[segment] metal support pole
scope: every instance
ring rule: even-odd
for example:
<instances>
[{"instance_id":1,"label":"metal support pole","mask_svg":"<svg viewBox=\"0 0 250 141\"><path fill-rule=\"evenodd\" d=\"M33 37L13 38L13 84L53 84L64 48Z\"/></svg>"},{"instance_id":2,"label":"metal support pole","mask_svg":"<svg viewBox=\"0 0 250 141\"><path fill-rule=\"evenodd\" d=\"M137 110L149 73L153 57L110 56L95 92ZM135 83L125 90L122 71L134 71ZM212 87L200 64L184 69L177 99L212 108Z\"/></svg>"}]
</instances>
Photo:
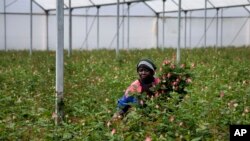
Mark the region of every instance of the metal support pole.
<instances>
[{"instance_id":1,"label":"metal support pole","mask_svg":"<svg viewBox=\"0 0 250 141\"><path fill-rule=\"evenodd\" d=\"M49 40L48 35L49 31L48 26L48 11L45 11L46 17L46 49L48 52L49 48L49 42L48 44Z\"/></svg>"},{"instance_id":2,"label":"metal support pole","mask_svg":"<svg viewBox=\"0 0 250 141\"><path fill-rule=\"evenodd\" d=\"M189 31L189 46L191 49L192 45L192 11L190 11L190 18Z\"/></svg>"},{"instance_id":3,"label":"metal support pole","mask_svg":"<svg viewBox=\"0 0 250 141\"><path fill-rule=\"evenodd\" d=\"M221 45L219 46L223 47L223 7L221 10Z\"/></svg>"},{"instance_id":4,"label":"metal support pole","mask_svg":"<svg viewBox=\"0 0 250 141\"><path fill-rule=\"evenodd\" d=\"M68 10L69 14L69 45L68 52L68 56L71 56L72 52L72 11L71 4L71 0L69 0L69 10L68 8L69 12Z\"/></svg>"},{"instance_id":5,"label":"metal support pole","mask_svg":"<svg viewBox=\"0 0 250 141\"><path fill-rule=\"evenodd\" d=\"M6 52L7 50L7 36L6 35L7 27L6 22L7 24L6 19L6 0L4 0L4 48Z\"/></svg>"},{"instance_id":6,"label":"metal support pole","mask_svg":"<svg viewBox=\"0 0 250 141\"><path fill-rule=\"evenodd\" d=\"M217 8L216 11L216 48L218 45L218 39L219 35L218 37L219 32L218 31L219 17L219 8Z\"/></svg>"},{"instance_id":7,"label":"metal support pole","mask_svg":"<svg viewBox=\"0 0 250 141\"><path fill-rule=\"evenodd\" d=\"M186 42L187 44L187 11L184 11L185 17L185 29L184 33L185 31L184 36L184 47L186 48L187 47Z\"/></svg>"},{"instance_id":8,"label":"metal support pole","mask_svg":"<svg viewBox=\"0 0 250 141\"><path fill-rule=\"evenodd\" d=\"M206 46L207 42L206 44L207 40L207 0L205 0L205 4L204 13L204 47L206 47Z\"/></svg>"},{"instance_id":9,"label":"metal support pole","mask_svg":"<svg viewBox=\"0 0 250 141\"><path fill-rule=\"evenodd\" d=\"M124 25L124 4L122 4L122 48L123 50L125 45L124 44L125 31L123 30L125 30ZM124 3L124 0L123 1Z\"/></svg>"},{"instance_id":10,"label":"metal support pole","mask_svg":"<svg viewBox=\"0 0 250 141\"><path fill-rule=\"evenodd\" d=\"M162 24L163 27L161 28L163 28L162 33L162 41L163 39L162 44L162 49L163 49L165 45L164 40L165 42L165 4L166 0L163 0L163 11Z\"/></svg>"},{"instance_id":11,"label":"metal support pole","mask_svg":"<svg viewBox=\"0 0 250 141\"><path fill-rule=\"evenodd\" d=\"M249 36L250 37L249 35L250 31L249 31L247 36L245 37L248 37L246 43L247 41L246 45L249 45L250 44L249 40L250 42L249 38L250 40ZM245 7L247 6L244 6L244 9L250 14L250 10ZM250 15L248 17L248 22L249 20ZM250 27L248 24L248 29L250 29L249 27ZM248 0L249 2L250 4L250 0ZM247 22L247 21L246 20L246 22Z\"/></svg>"},{"instance_id":12,"label":"metal support pole","mask_svg":"<svg viewBox=\"0 0 250 141\"><path fill-rule=\"evenodd\" d=\"M32 23L33 19L33 10L32 1L34 0L30 0L30 55L32 55L33 42L32 44L33 40L33 21Z\"/></svg>"},{"instance_id":13,"label":"metal support pole","mask_svg":"<svg viewBox=\"0 0 250 141\"><path fill-rule=\"evenodd\" d=\"M57 0L56 14L57 20L57 39L56 58L56 94L55 119L55 124L58 125L63 119L63 114L64 116L63 109L63 105L64 107L63 100L63 75L64 69L63 62L64 38L64 21L63 0Z\"/></svg>"},{"instance_id":14,"label":"metal support pole","mask_svg":"<svg viewBox=\"0 0 250 141\"><path fill-rule=\"evenodd\" d=\"M120 16L120 0L117 0L117 43L116 52L116 56L117 60L119 56L119 26L120 18L119 20Z\"/></svg>"},{"instance_id":15,"label":"metal support pole","mask_svg":"<svg viewBox=\"0 0 250 141\"><path fill-rule=\"evenodd\" d=\"M176 61L177 59L177 64L181 63L180 62L180 52L181 40L180 35L181 37L181 29L180 31L181 27L181 0L179 0L178 13L178 43L177 52L177 56L175 57L177 57Z\"/></svg>"},{"instance_id":16,"label":"metal support pole","mask_svg":"<svg viewBox=\"0 0 250 141\"><path fill-rule=\"evenodd\" d=\"M99 14L100 10L99 12L100 8L100 6L97 6L97 49L99 49L100 33L100 28L99 24L100 12Z\"/></svg>"},{"instance_id":17,"label":"metal support pole","mask_svg":"<svg viewBox=\"0 0 250 141\"><path fill-rule=\"evenodd\" d=\"M156 21L157 19L156 24L156 47L159 48L159 35L158 37L159 33L159 13L156 13L156 19L157 17Z\"/></svg>"},{"instance_id":18,"label":"metal support pole","mask_svg":"<svg viewBox=\"0 0 250 141\"><path fill-rule=\"evenodd\" d=\"M86 8L86 49L88 49L88 8Z\"/></svg>"},{"instance_id":19,"label":"metal support pole","mask_svg":"<svg viewBox=\"0 0 250 141\"><path fill-rule=\"evenodd\" d=\"M128 9L128 14L127 27L127 47L129 50L130 46L130 7L131 3L127 3Z\"/></svg>"}]
</instances>

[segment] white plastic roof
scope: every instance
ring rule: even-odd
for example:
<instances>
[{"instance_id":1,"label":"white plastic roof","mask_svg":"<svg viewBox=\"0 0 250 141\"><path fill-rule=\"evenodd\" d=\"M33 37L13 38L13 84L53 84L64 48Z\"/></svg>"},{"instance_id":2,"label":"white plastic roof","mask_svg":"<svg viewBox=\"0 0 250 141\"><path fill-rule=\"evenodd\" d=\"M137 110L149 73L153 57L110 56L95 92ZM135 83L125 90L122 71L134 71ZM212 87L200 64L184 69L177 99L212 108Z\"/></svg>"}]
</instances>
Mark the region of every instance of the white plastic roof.
<instances>
[{"instance_id":1,"label":"white plastic roof","mask_svg":"<svg viewBox=\"0 0 250 141\"><path fill-rule=\"evenodd\" d=\"M117 3L117 0L64 0L64 7L67 8L69 7L69 1L71 1L71 8L89 7L101 6L108 5L113 5ZM34 0L34 1L46 10L55 10L56 8L56 0ZM120 0L121 5L123 3L139 2L143 2L140 0Z\"/></svg>"},{"instance_id":2,"label":"white plastic roof","mask_svg":"<svg viewBox=\"0 0 250 141\"><path fill-rule=\"evenodd\" d=\"M249 6L250 4L250 0L207 0L207 9L216 8L232 7L243 6ZM113 5L117 4L117 0L71 0L71 4L71 8L91 7L98 6ZM138 2L142 2L149 6L149 7L157 13L159 13L163 12L163 0L120 0L120 4L127 3ZM182 0L182 10L201 10L205 8L205 0ZM48 10L55 10L56 8L56 0L32 0L35 2L43 8L43 9ZM166 0L165 3L165 12L174 12L178 11L178 4L179 0ZM64 0L64 7L67 8L69 7L69 2L70 0Z\"/></svg>"},{"instance_id":3,"label":"white plastic roof","mask_svg":"<svg viewBox=\"0 0 250 141\"><path fill-rule=\"evenodd\" d=\"M207 0L207 8L209 9L214 8L231 7L242 6L246 6L250 5L250 0ZM182 0L182 10L188 10L186 11L193 10L203 10L205 7L205 0ZM165 5L165 12L174 12L178 11L178 0L166 0ZM146 2L149 6L153 8L157 13L162 12L163 12L163 9L162 0L153 0L155 1L150 1Z\"/></svg>"}]
</instances>

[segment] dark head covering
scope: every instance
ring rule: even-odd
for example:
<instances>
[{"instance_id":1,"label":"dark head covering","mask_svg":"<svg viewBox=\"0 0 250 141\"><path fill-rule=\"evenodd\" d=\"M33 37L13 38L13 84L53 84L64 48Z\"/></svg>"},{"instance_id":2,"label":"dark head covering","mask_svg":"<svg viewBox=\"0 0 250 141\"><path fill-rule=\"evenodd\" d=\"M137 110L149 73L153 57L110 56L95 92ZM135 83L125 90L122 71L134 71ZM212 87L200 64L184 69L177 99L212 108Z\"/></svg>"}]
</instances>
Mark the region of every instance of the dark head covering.
<instances>
[{"instance_id":1,"label":"dark head covering","mask_svg":"<svg viewBox=\"0 0 250 141\"><path fill-rule=\"evenodd\" d=\"M153 71L154 73L157 68L153 62L152 60L148 59L142 59L138 62L137 67L137 72L138 70L141 65L145 66L152 71Z\"/></svg>"}]
</instances>

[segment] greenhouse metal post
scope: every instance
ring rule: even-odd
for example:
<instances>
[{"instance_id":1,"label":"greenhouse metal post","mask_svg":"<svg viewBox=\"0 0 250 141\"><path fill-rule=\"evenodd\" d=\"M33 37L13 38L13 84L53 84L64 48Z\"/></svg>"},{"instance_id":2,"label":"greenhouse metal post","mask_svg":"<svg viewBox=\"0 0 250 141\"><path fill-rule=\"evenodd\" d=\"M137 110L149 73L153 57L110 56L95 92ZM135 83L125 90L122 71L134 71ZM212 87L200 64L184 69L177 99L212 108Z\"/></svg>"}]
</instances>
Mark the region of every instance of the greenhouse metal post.
<instances>
[{"instance_id":1,"label":"greenhouse metal post","mask_svg":"<svg viewBox=\"0 0 250 141\"><path fill-rule=\"evenodd\" d=\"M220 45L222 48L223 44L223 7L221 10L221 45Z\"/></svg>"},{"instance_id":2,"label":"greenhouse metal post","mask_svg":"<svg viewBox=\"0 0 250 141\"><path fill-rule=\"evenodd\" d=\"M163 49L165 44L164 39L165 41L165 18L164 20L165 16L165 4L166 0L163 0L163 11L162 24L162 29L163 27L162 34L162 41L163 39L162 44L162 51Z\"/></svg>"},{"instance_id":3,"label":"greenhouse metal post","mask_svg":"<svg viewBox=\"0 0 250 141\"><path fill-rule=\"evenodd\" d=\"M71 4L71 0L69 0L69 10L68 8L69 12L69 45L68 52L68 56L70 56L72 52L72 11Z\"/></svg>"},{"instance_id":4,"label":"greenhouse metal post","mask_svg":"<svg viewBox=\"0 0 250 141\"><path fill-rule=\"evenodd\" d=\"M186 44L187 40L186 42L187 36L187 11L184 11L185 17L185 26L184 31L185 29L184 34L184 47L185 49L187 45Z\"/></svg>"},{"instance_id":5,"label":"greenhouse metal post","mask_svg":"<svg viewBox=\"0 0 250 141\"><path fill-rule=\"evenodd\" d=\"M86 43L86 49L88 49L88 10L90 9L86 8L86 39L85 37L86 41L85 39Z\"/></svg>"},{"instance_id":6,"label":"greenhouse metal post","mask_svg":"<svg viewBox=\"0 0 250 141\"><path fill-rule=\"evenodd\" d=\"M6 23L6 0L4 0L4 14L3 12L4 16L4 47L6 52L7 50L7 44L6 41L7 43L6 34L6 26L7 28Z\"/></svg>"},{"instance_id":7,"label":"greenhouse metal post","mask_svg":"<svg viewBox=\"0 0 250 141\"><path fill-rule=\"evenodd\" d=\"M33 21L32 23L33 19L33 14L32 16L33 12L33 10L32 1L34 0L30 0L30 55L32 55L32 51L33 45L32 46L33 42L32 44L33 40Z\"/></svg>"},{"instance_id":8,"label":"greenhouse metal post","mask_svg":"<svg viewBox=\"0 0 250 141\"><path fill-rule=\"evenodd\" d=\"M207 0L205 0L204 13L204 47L206 47L207 37Z\"/></svg>"},{"instance_id":9,"label":"greenhouse metal post","mask_svg":"<svg viewBox=\"0 0 250 141\"><path fill-rule=\"evenodd\" d=\"M49 40L48 33L49 33L48 26L48 14L49 16L48 11L45 11L46 19L46 35L45 33L46 37L46 49L48 52L49 48L49 42L48 44Z\"/></svg>"},{"instance_id":10,"label":"greenhouse metal post","mask_svg":"<svg viewBox=\"0 0 250 141\"><path fill-rule=\"evenodd\" d=\"M159 33L159 13L156 13L156 47L159 48L159 35L158 37Z\"/></svg>"},{"instance_id":11,"label":"greenhouse metal post","mask_svg":"<svg viewBox=\"0 0 250 141\"><path fill-rule=\"evenodd\" d=\"M129 51L130 45L130 4L132 3L127 3L128 9L128 13L127 18L128 16L127 25L127 47Z\"/></svg>"},{"instance_id":12,"label":"greenhouse metal post","mask_svg":"<svg viewBox=\"0 0 250 141\"><path fill-rule=\"evenodd\" d=\"M98 28L100 28L99 24L100 12L99 14L100 10L100 6L97 6L97 49L99 49L99 45L100 35L99 31L100 33L100 29Z\"/></svg>"},{"instance_id":13,"label":"greenhouse metal post","mask_svg":"<svg viewBox=\"0 0 250 141\"><path fill-rule=\"evenodd\" d=\"M124 22L125 24L124 19L125 19L124 16L124 5L123 3L122 5L122 49L124 49L125 44L124 39L125 35L125 31ZM124 4L124 0L123 1Z\"/></svg>"},{"instance_id":14,"label":"greenhouse metal post","mask_svg":"<svg viewBox=\"0 0 250 141\"><path fill-rule=\"evenodd\" d=\"M218 12L219 14L219 8L217 8L216 11L216 48L218 45L218 28L219 20L218 15L219 17Z\"/></svg>"},{"instance_id":15,"label":"greenhouse metal post","mask_svg":"<svg viewBox=\"0 0 250 141\"><path fill-rule=\"evenodd\" d=\"M180 39L181 31L181 0L179 0L178 11L178 40L177 53L177 57L176 55L177 59L177 64L181 63L180 62L180 47L181 43L180 45L181 41L181 37Z\"/></svg>"},{"instance_id":16,"label":"greenhouse metal post","mask_svg":"<svg viewBox=\"0 0 250 141\"><path fill-rule=\"evenodd\" d=\"M63 78L64 67L63 65L63 61L64 37L64 16L63 1L61 0L57 0L57 6L56 15L57 21L56 19L57 25L57 39L56 58L56 95L55 116L55 124L58 125L63 119L63 114L64 116L63 109L64 104L63 101L63 83L64 85Z\"/></svg>"},{"instance_id":17,"label":"greenhouse metal post","mask_svg":"<svg viewBox=\"0 0 250 141\"><path fill-rule=\"evenodd\" d=\"M248 9L244 6L244 8L248 13L249 14L248 19L249 21L250 14L250 10ZM248 36L247 42L246 44L250 44L250 38ZM248 34L249 36L250 31L250 27L249 30ZM250 0L249 0L249 4L250 2ZM248 27L249 27L249 26L248 25Z\"/></svg>"},{"instance_id":18,"label":"greenhouse metal post","mask_svg":"<svg viewBox=\"0 0 250 141\"><path fill-rule=\"evenodd\" d=\"M119 54L119 21L120 12L120 8L119 4L120 6L120 2L121 1L117 0L117 42L116 53L116 57L118 60Z\"/></svg>"},{"instance_id":19,"label":"greenhouse metal post","mask_svg":"<svg viewBox=\"0 0 250 141\"><path fill-rule=\"evenodd\" d=\"M189 46L191 49L192 41L192 17L191 19L192 15L192 11L190 11L190 17L189 30Z\"/></svg>"}]
</instances>

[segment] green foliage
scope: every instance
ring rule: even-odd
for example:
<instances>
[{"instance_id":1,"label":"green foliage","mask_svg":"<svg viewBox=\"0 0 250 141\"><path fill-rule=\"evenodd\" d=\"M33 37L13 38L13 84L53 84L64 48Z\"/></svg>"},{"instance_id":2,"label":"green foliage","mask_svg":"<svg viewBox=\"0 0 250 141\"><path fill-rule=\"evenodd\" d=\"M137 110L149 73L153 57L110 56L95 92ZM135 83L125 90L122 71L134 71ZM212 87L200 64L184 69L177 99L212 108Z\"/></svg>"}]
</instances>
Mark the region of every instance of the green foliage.
<instances>
[{"instance_id":1,"label":"green foliage","mask_svg":"<svg viewBox=\"0 0 250 141\"><path fill-rule=\"evenodd\" d=\"M16 51L0 52L0 140L111 140L115 141L120 140L144 140L148 138L159 141L184 140L229 140L229 124L250 124L249 112L250 108L250 72L249 67L250 61L249 57L250 51L249 47L229 48L220 48L182 49L181 54L181 63L186 65L171 70L171 65L175 60L175 49L156 50L158 49L141 50L121 51L119 60L113 59L116 58L115 50L74 51L72 57L68 57L65 52L64 65L64 89L65 119L61 126L55 126L52 114L54 112L55 96L55 52L33 52L31 57L28 51ZM163 94L155 98L148 98L145 108L133 106L126 117L122 120L111 123L109 122L112 116L116 111L116 105L117 99L121 97L127 86L138 77L136 70L136 62L142 58L152 58L159 69L156 75L160 77L162 81L160 86L155 87L155 91L167 93L165 92L171 91L168 96ZM171 64L164 66L162 62L166 58L170 58ZM181 77L176 89L172 84L177 81L177 75ZM171 72L170 81L163 78L168 76L165 72ZM179 103L180 96L185 95ZM192 86L185 82L191 82Z\"/></svg>"}]
</instances>

